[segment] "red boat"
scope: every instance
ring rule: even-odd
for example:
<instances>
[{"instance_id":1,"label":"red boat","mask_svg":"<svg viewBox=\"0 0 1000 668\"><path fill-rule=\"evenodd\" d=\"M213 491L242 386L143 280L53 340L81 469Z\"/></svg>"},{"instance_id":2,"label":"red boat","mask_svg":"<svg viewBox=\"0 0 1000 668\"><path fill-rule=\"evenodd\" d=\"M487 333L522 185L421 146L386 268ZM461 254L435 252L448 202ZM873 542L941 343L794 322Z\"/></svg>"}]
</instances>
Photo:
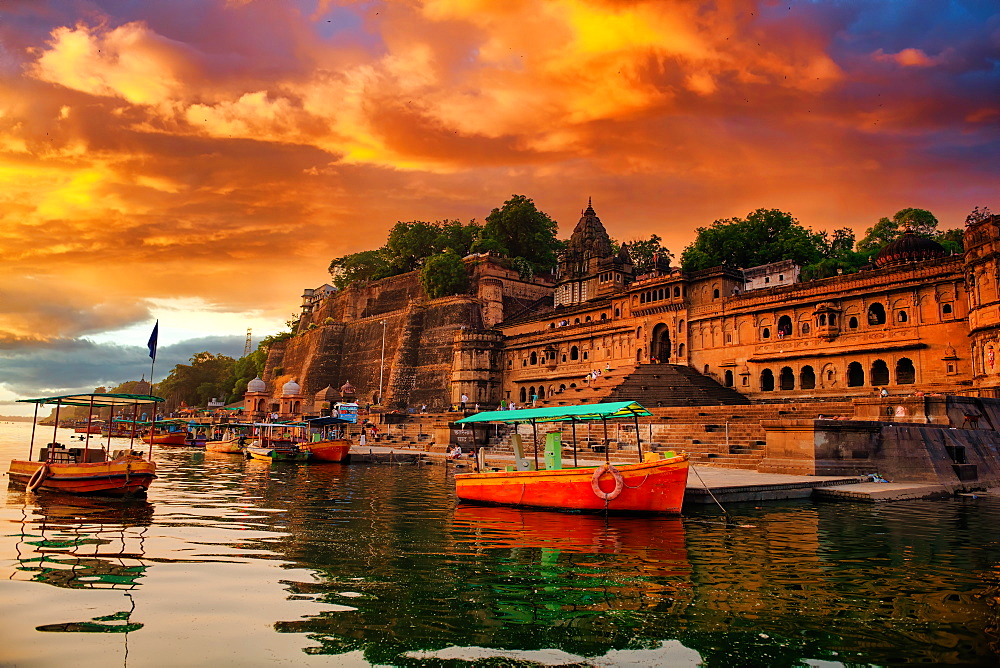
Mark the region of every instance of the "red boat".
<instances>
[{"instance_id":1,"label":"red boat","mask_svg":"<svg viewBox=\"0 0 1000 668\"><path fill-rule=\"evenodd\" d=\"M669 452L662 458L659 453L649 453L644 462L613 465L608 461L598 466L562 468L561 463L561 443L556 439L557 456L547 455L548 468L538 470L537 459L532 471L530 464L515 447L515 456L521 470L498 470L455 474L456 494L460 500L466 501L580 511L599 511L680 514L688 473L688 455ZM636 402L615 402L611 403L481 413L456 421L456 425L480 422L532 423L595 420L603 420L632 416L636 421L635 434L639 434L637 418L651 414Z\"/></svg>"}]
</instances>

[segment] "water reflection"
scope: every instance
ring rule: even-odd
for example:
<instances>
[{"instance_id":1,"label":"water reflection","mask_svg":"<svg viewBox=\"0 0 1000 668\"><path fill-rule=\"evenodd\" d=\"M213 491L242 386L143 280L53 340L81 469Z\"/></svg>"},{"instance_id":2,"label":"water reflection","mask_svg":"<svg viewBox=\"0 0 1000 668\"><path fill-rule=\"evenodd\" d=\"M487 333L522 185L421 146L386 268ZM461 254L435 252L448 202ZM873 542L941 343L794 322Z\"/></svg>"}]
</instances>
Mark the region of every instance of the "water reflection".
<instances>
[{"instance_id":1,"label":"water reflection","mask_svg":"<svg viewBox=\"0 0 1000 668\"><path fill-rule=\"evenodd\" d=\"M147 572L148 564L144 559L144 536L153 519L153 505L143 500L113 501L57 495L39 494L34 508L24 508L19 539L15 547L18 564L10 579L28 579L60 587L96 589L133 589Z\"/></svg>"}]
</instances>

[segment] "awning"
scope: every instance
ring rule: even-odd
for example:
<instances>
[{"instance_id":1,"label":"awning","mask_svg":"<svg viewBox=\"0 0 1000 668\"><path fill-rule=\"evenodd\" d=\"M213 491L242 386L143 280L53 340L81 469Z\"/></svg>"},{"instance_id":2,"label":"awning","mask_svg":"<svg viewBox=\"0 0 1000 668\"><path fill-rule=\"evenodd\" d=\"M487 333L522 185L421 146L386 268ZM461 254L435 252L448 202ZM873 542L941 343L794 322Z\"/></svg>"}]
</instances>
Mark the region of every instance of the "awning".
<instances>
[{"instance_id":1,"label":"awning","mask_svg":"<svg viewBox=\"0 0 1000 668\"><path fill-rule=\"evenodd\" d=\"M334 417L321 417L308 419L310 426L320 427L343 424L355 424L355 421Z\"/></svg>"},{"instance_id":2,"label":"awning","mask_svg":"<svg viewBox=\"0 0 1000 668\"><path fill-rule=\"evenodd\" d=\"M626 401L572 406L561 406L527 409L482 412L455 421L456 425L483 422L515 423L522 422L550 422L576 420L580 421L647 416L653 415L637 402Z\"/></svg>"},{"instance_id":3,"label":"awning","mask_svg":"<svg viewBox=\"0 0 1000 668\"><path fill-rule=\"evenodd\" d=\"M148 395L101 393L87 393L32 399L26 399L16 400L20 403L32 403L41 405L52 404L79 406L90 406L101 407L164 402L164 398Z\"/></svg>"}]
</instances>

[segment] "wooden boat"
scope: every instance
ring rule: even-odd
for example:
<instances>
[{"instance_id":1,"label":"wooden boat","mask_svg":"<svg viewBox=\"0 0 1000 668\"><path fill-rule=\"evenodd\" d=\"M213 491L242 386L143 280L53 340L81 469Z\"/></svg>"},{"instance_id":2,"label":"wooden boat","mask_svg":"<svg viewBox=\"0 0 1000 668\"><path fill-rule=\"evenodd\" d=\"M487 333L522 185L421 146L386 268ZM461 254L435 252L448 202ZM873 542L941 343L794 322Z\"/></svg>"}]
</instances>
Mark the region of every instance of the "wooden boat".
<instances>
[{"instance_id":1,"label":"wooden boat","mask_svg":"<svg viewBox=\"0 0 1000 668\"><path fill-rule=\"evenodd\" d=\"M352 419L341 417L321 417L308 420L306 432L304 439L307 441L301 444L302 448L311 451L313 461L332 462L344 462L349 460L352 442L337 431L345 425L353 423Z\"/></svg>"},{"instance_id":2,"label":"wooden boat","mask_svg":"<svg viewBox=\"0 0 1000 668\"><path fill-rule=\"evenodd\" d=\"M275 444L270 447L248 446L245 450L248 459L256 459L272 461L286 461L305 462L310 460L312 453L306 450L301 449L295 444L288 444L287 446L279 444Z\"/></svg>"},{"instance_id":3,"label":"wooden boat","mask_svg":"<svg viewBox=\"0 0 1000 668\"><path fill-rule=\"evenodd\" d=\"M253 427L249 424L229 423L219 439L218 438L206 441L204 445L206 451L211 452L235 454L242 454L247 446L251 444L251 439L242 431Z\"/></svg>"},{"instance_id":4,"label":"wooden boat","mask_svg":"<svg viewBox=\"0 0 1000 668\"><path fill-rule=\"evenodd\" d=\"M13 484L24 485L27 491L62 492L76 494L96 494L114 496L143 495L155 477L156 464L130 448L110 453L110 447L92 446L89 434L82 447L68 448L55 441L55 430L52 442L39 449L39 459L33 459L39 406L55 404L57 425L59 409L63 406L89 406L91 411L105 407L133 406L137 409L140 404L163 402L162 398L147 395L109 394L79 394L18 401L36 404L35 421L27 460L11 460L8 476Z\"/></svg>"},{"instance_id":5,"label":"wooden boat","mask_svg":"<svg viewBox=\"0 0 1000 668\"><path fill-rule=\"evenodd\" d=\"M498 470L455 474L456 494L463 501L580 511L603 511L637 513L680 513L688 474L688 455L669 452L665 458L656 453L649 453L644 462L612 465L604 447L606 462L598 466L561 467L561 439L552 437L554 446L546 451L546 469L539 469L536 449L534 467L519 451L519 439L515 438L515 454L518 470ZM480 422L531 423L535 429L538 422L573 421L577 421L633 417L636 421L636 432L638 437L638 417L651 415L637 402L615 402L578 406L567 406L481 413L458 420L456 425ZM641 443L637 440L641 460Z\"/></svg>"},{"instance_id":6,"label":"wooden boat","mask_svg":"<svg viewBox=\"0 0 1000 668\"><path fill-rule=\"evenodd\" d=\"M179 430L175 431L158 432L153 436L152 443L160 446L181 447L189 445L188 440L188 434L187 430ZM146 443L150 443L150 435L148 431L142 435L141 440Z\"/></svg>"},{"instance_id":7,"label":"wooden boat","mask_svg":"<svg viewBox=\"0 0 1000 668\"><path fill-rule=\"evenodd\" d=\"M105 424L101 421L95 421L93 422L85 422L74 427L74 433L91 434L100 434Z\"/></svg>"},{"instance_id":8,"label":"wooden boat","mask_svg":"<svg viewBox=\"0 0 1000 668\"><path fill-rule=\"evenodd\" d=\"M585 511L618 511L680 514L688 473L688 455L682 454L666 459L614 466L605 464L599 466L533 471L498 471L456 474L456 493L460 500L512 505Z\"/></svg>"},{"instance_id":9,"label":"wooden boat","mask_svg":"<svg viewBox=\"0 0 1000 668\"><path fill-rule=\"evenodd\" d=\"M352 441L345 439L336 439L307 443L302 443L301 448L312 453L312 459L317 461L332 462L342 462L349 459L350 450L352 446Z\"/></svg>"}]
</instances>

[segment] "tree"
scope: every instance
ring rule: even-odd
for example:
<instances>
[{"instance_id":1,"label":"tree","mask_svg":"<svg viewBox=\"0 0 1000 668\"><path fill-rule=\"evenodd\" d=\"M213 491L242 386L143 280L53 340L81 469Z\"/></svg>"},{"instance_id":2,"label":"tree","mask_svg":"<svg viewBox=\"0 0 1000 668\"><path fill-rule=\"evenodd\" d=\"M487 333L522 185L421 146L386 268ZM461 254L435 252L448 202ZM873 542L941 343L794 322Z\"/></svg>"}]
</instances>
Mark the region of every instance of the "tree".
<instances>
[{"instance_id":1,"label":"tree","mask_svg":"<svg viewBox=\"0 0 1000 668\"><path fill-rule=\"evenodd\" d=\"M384 255L380 249L364 251L348 255L332 260L329 269L335 287L342 289L357 281L366 281L375 280L392 275L389 265L385 260Z\"/></svg>"},{"instance_id":2,"label":"tree","mask_svg":"<svg viewBox=\"0 0 1000 668\"><path fill-rule=\"evenodd\" d=\"M224 355L216 355L206 351L195 354L190 359L191 365L178 364L164 380L156 384L156 392L167 399L169 407L175 407L183 402L192 406L206 405L209 399L228 396L233 385L233 371L236 360Z\"/></svg>"},{"instance_id":3,"label":"tree","mask_svg":"<svg viewBox=\"0 0 1000 668\"><path fill-rule=\"evenodd\" d=\"M440 225L419 221L398 222L390 231L385 245L382 250L383 257L393 275L412 271L418 268L424 259L440 251L439 240L441 233Z\"/></svg>"},{"instance_id":4,"label":"tree","mask_svg":"<svg viewBox=\"0 0 1000 668\"><path fill-rule=\"evenodd\" d=\"M635 239L628 241L628 252L636 274L643 274L653 269L656 258L666 259L668 263L673 259L673 254L661 244L662 238L654 233L649 239ZM618 242L612 241L612 250L617 253L621 246Z\"/></svg>"},{"instance_id":5,"label":"tree","mask_svg":"<svg viewBox=\"0 0 1000 668\"><path fill-rule=\"evenodd\" d=\"M890 218L883 217L874 225L866 230L865 236L857 245L858 252L864 255L873 256L880 251L887 245L901 236L905 227L911 229L913 233L926 238L937 239L940 235L937 229L938 221L932 213L926 210L913 208L906 208L898 211Z\"/></svg>"},{"instance_id":6,"label":"tree","mask_svg":"<svg viewBox=\"0 0 1000 668\"><path fill-rule=\"evenodd\" d=\"M538 210L532 200L522 195L515 194L500 208L494 208L486 218L482 239L492 241L492 246L511 258L522 257L530 263L536 272L547 271L556 265L556 255L560 245L556 237L558 225L546 214Z\"/></svg>"},{"instance_id":7,"label":"tree","mask_svg":"<svg viewBox=\"0 0 1000 668\"><path fill-rule=\"evenodd\" d=\"M426 260L420 274L420 282L428 296L432 299L464 292L468 287L468 276L463 259L450 249L442 253L432 256Z\"/></svg>"},{"instance_id":8,"label":"tree","mask_svg":"<svg viewBox=\"0 0 1000 668\"><path fill-rule=\"evenodd\" d=\"M805 228L789 214L775 209L757 209L744 219L734 218L714 221L708 228L698 228L695 241L686 248L680 257L684 271L692 271L723 265L735 268L747 268L787 259L793 260L802 267L820 261L827 244L822 234L813 232Z\"/></svg>"},{"instance_id":9,"label":"tree","mask_svg":"<svg viewBox=\"0 0 1000 668\"><path fill-rule=\"evenodd\" d=\"M983 207L981 208L977 206L973 210L966 218L965 222L967 226L982 222L992 217L989 207Z\"/></svg>"}]
</instances>

